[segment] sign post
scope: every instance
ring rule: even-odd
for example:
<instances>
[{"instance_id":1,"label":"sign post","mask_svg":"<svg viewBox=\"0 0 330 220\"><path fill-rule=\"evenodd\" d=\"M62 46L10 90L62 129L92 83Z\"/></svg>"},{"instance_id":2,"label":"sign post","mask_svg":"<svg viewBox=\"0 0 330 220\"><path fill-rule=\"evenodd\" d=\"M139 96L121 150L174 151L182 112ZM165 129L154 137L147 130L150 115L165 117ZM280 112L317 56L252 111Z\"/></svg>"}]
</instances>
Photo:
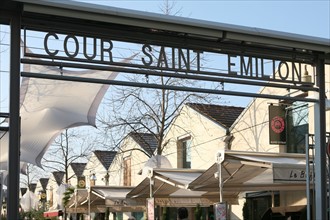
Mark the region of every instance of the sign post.
<instances>
[{"instance_id":1,"label":"sign post","mask_svg":"<svg viewBox=\"0 0 330 220\"><path fill-rule=\"evenodd\" d=\"M154 220L155 218L154 209L155 205L155 201L154 198L148 198L147 201L147 219L150 220Z\"/></svg>"}]
</instances>

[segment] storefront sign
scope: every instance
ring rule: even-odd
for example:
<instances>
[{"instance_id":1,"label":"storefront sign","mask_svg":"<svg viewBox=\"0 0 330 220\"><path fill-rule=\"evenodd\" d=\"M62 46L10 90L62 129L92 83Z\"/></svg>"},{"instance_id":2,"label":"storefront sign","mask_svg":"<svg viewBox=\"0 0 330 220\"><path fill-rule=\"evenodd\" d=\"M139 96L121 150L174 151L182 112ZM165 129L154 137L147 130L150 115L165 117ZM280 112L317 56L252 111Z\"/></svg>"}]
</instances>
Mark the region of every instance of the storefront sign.
<instances>
[{"instance_id":1,"label":"storefront sign","mask_svg":"<svg viewBox=\"0 0 330 220\"><path fill-rule=\"evenodd\" d=\"M48 201L47 200L47 196L46 191L40 191L40 196L39 201L44 202Z\"/></svg>"},{"instance_id":2,"label":"storefront sign","mask_svg":"<svg viewBox=\"0 0 330 220\"><path fill-rule=\"evenodd\" d=\"M197 204L199 204L202 206L209 206L213 204L218 198L215 197L215 198L208 199L210 198L155 198L155 203L160 206L171 207L179 207L183 206L188 207L194 206L193 207Z\"/></svg>"},{"instance_id":3,"label":"storefront sign","mask_svg":"<svg viewBox=\"0 0 330 220\"><path fill-rule=\"evenodd\" d=\"M225 203L217 203L215 204L214 205L214 210L215 216L215 220L226 220L227 218L227 204Z\"/></svg>"},{"instance_id":4,"label":"storefront sign","mask_svg":"<svg viewBox=\"0 0 330 220\"><path fill-rule=\"evenodd\" d=\"M277 165L273 167L273 179L274 183L284 183L305 182L308 177L310 180L314 180L313 175L311 172L308 176L307 174L305 165L297 165L295 166L291 164L290 165L280 164L282 165Z\"/></svg>"},{"instance_id":5,"label":"storefront sign","mask_svg":"<svg viewBox=\"0 0 330 220\"><path fill-rule=\"evenodd\" d=\"M148 198L147 201L147 215L148 219L156 219L154 218L155 216L154 210L155 206L155 202L154 198Z\"/></svg>"},{"instance_id":6,"label":"storefront sign","mask_svg":"<svg viewBox=\"0 0 330 220\"><path fill-rule=\"evenodd\" d=\"M269 108L269 134L270 144L286 144L286 123L285 110L285 106L279 105L280 106L270 105Z\"/></svg>"},{"instance_id":7,"label":"storefront sign","mask_svg":"<svg viewBox=\"0 0 330 220\"><path fill-rule=\"evenodd\" d=\"M84 176L80 176L79 178L78 176L78 185L77 183L78 188L82 189L80 188L86 188L86 181Z\"/></svg>"}]
</instances>

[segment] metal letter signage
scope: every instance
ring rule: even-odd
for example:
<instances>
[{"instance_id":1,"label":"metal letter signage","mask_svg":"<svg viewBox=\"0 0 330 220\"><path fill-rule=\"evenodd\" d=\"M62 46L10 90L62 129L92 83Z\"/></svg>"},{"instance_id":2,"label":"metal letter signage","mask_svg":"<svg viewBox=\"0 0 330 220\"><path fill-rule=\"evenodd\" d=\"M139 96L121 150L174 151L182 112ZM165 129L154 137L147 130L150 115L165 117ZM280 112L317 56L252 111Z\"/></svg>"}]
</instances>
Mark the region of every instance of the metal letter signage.
<instances>
[{"instance_id":1,"label":"metal letter signage","mask_svg":"<svg viewBox=\"0 0 330 220\"><path fill-rule=\"evenodd\" d=\"M36 34L34 31L25 30L24 43L24 47L35 48L32 54L25 50L25 57L31 56L54 61L78 64L87 63L92 64L94 68L109 66L123 69L124 72L131 72L127 69L131 69L153 71L154 75L160 75L172 77L179 74L183 79L188 73L194 76L207 76L209 82L213 78L217 80L221 77L242 79L256 81L290 83L295 83L310 86L314 84L310 82L304 82L302 78L304 71L302 66L311 65L306 63L278 60L271 58L267 58L241 54L231 54L214 49L206 50L174 47L166 45L152 45L145 42L138 43L113 40L104 36L87 36L70 33L64 33L44 32L41 30L37 32L38 37L31 38L29 33ZM137 58L130 63L124 63L121 61L133 56L131 55L135 54Z\"/></svg>"}]
</instances>

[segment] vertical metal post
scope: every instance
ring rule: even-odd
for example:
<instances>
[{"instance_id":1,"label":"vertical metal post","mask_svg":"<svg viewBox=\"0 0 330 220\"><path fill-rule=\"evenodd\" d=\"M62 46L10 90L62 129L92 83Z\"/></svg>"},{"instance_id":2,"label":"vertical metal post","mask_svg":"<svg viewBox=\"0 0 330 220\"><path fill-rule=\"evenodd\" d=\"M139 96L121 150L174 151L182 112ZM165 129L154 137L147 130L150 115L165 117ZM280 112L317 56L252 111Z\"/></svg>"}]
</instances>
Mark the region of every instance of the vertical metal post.
<instances>
[{"instance_id":1,"label":"vertical metal post","mask_svg":"<svg viewBox=\"0 0 330 220\"><path fill-rule=\"evenodd\" d=\"M219 189L219 203L215 203L214 205L214 209L215 219L226 220L227 218L227 203L225 202L223 202L223 188L222 171L222 164L225 158L225 150L223 149L221 150L219 150L216 155L216 162L218 166L218 171Z\"/></svg>"},{"instance_id":2,"label":"vertical metal post","mask_svg":"<svg viewBox=\"0 0 330 220\"><path fill-rule=\"evenodd\" d=\"M319 102L315 103L314 112L315 141L315 214L315 219L327 219L327 209L326 205L327 199L326 174L326 145L325 141L326 137L326 128L325 124L326 120L325 109L325 79L324 58L318 55L316 64L317 84L319 88Z\"/></svg>"},{"instance_id":3,"label":"vertical metal post","mask_svg":"<svg viewBox=\"0 0 330 220\"><path fill-rule=\"evenodd\" d=\"M3 178L4 180L3 176L3 172L0 171L0 216L1 218L2 208L3 194Z\"/></svg>"},{"instance_id":4,"label":"vertical metal post","mask_svg":"<svg viewBox=\"0 0 330 220\"><path fill-rule=\"evenodd\" d=\"M327 142L326 147L327 155L326 159L327 169L327 189L328 193L327 204L327 210L328 220L330 217L330 194L329 196L330 188L330 151L329 153L330 138L329 133L327 133Z\"/></svg>"},{"instance_id":5,"label":"vertical metal post","mask_svg":"<svg viewBox=\"0 0 330 220\"><path fill-rule=\"evenodd\" d=\"M20 163L20 118L19 116L20 88L20 31L21 27L20 14L18 13L12 16L10 26L11 30L10 31L11 34L10 39L10 93L9 112L10 116L9 125L9 146L8 153L9 151L8 162L9 171L8 178L8 192L7 215L7 219L19 219L19 185Z\"/></svg>"},{"instance_id":6,"label":"vertical metal post","mask_svg":"<svg viewBox=\"0 0 330 220\"><path fill-rule=\"evenodd\" d=\"M155 204L153 195L154 181L153 170L154 169L150 168L148 170L148 177L150 181L149 184L149 198L147 200L147 219L156 219L157 217L155 215Z\"/></svg>"},{"instance_id":7,"label":"vertical metal post","mask_svg":"<svg viewBox=\"0 0 330 220\"><path fill-rule=\"evenodd\" d=\"M91 200L90 202L91 198L90 199L91 191L91 185L88 190L88 220L91 220L91 206L90 208L91 204Z\"/></svg>"},{"instance_id":8,"label":"vertical metal post","mask_svg":"<svg viewBox=\"0 0 330 220\"><path fill-rule=\"evenodd\" d=\"M150 181L149 182L149 198L153 198L153 186L154 184L153 171L154 170L150 169L148 171L148 176Z\"/></svg>"},{"instance_id":9,"label":"vertical metal post","mask_svg":"<svg viewBox=\"0 0 330 220\"><path fill-rule=\"evenodd\" d=\"M221 163L222 162L218 163L218 170L219 186L219 202L222 203L223 199L221 198L223 198L222 194L223 190L222 187L223 189L222 182L222 178L221 167Z\"/></svg>"},{"instance_id":10,"label":"vertical metal post","mask_svg":"<svg viewBox=\"0 0 330 220\"><path fill-rule=\"evenodd\" d=\"M78 198L77 200L78 193L78 189L75 189L75 220L79 219L78 218L77 207Z\"/></svg>"},{"instance_id":11,"label":"vertical metal post","mask_svg":"<svg viewBox=\"0 0 330 220\"><path fill-rule=\"evenodd\" d=\"M309 134L306 134L305 136L305 140L306 158L306 188L307 206L307 220L310 220L311 214L310 207L311 209L310 203L311 205L310 196L310 170L309 163L310 165L309 158Z\"/></svg>"},{"instance_id":12,"label":"vertical metal post","mask_svg":"<svg viewBox=\"0 0 330 220\"><path fill-rule=\"evenodd\" d=\"M223 185L221 169L222 163L224 161L225 155L225 151L223 150L219 150L216 155L216 162L218 166L218 172L219 188L219 202L222 203L223 201L223 195L222 197L223 191Z\"/></svg>"}]
</instances>

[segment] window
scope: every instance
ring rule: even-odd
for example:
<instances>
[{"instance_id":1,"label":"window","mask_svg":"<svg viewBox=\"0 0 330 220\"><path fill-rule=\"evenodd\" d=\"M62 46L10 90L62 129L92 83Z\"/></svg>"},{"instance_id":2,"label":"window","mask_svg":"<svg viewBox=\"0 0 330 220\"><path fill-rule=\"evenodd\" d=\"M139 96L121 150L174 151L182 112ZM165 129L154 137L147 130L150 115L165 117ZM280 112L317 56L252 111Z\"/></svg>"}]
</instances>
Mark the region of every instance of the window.
<instances>
[{"instance_id":1,"label":"window","mask_svg":"<svg viewBox=\"0 0 330 220\"><path fill-rule=\"evenodd\" d=\"M124 177L123 180L124 178L124 186L131 186L131 158L124 158L123 169L124 169L123 173Z\"/></svg>"},{"instance_id":2,"label":"window","mask_svg":"<svg viewBox=\"0 0 330 220\"><path fill-rule=\"evenodd\" d=\"M286 127L287 133L287 153L305 153L305 134L308 134L309 130L308 121L308 105L307 103L299 102L294 102L291 106L287 108L287 129Z\"/></svg>"},{"instance_id":3,"label":"window","mask_svg":"<svg viewBox=\"0 0 330 220\"><path fill-rule=\"evenodd\" d=\"M275 213L271 213L272 216L269 216L268 214L272 205L272 199L274 202L274 207L276 207L280 205L280 195L278 191L273 192L272 196L272 192L264 191L259 191L261 192L247 193L246 196L246 202L243 209L243 213L244 219L251 220L272 219L284 219L279 216L278 217Z\"/></svg>"},{"instance_id":4,"label":"window","mask_svg":"<svg viewBox=\"0 0 330 220\"><path fill-rule=\"evenodd\" d=\"M186 138L188 139L179 140L178 145L178 153L177 151L178 159L178 168L191 168L191 140L190 138Z\"/></svg>"}]
</instances>

